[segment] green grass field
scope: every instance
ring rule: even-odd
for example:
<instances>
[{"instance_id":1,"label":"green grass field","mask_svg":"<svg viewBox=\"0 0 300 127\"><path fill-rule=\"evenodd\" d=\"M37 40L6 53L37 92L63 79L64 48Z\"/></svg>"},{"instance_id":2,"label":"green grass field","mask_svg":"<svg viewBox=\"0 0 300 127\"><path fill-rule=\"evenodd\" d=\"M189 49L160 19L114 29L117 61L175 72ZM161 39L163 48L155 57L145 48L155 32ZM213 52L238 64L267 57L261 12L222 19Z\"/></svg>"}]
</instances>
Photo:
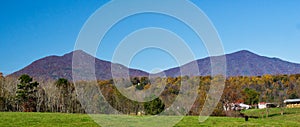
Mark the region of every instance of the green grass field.
<instances>
[{"instance_id":1,"label":"green grass field","mask_svg":"<svg viewBox=\"0 0 300 127\"><path fill-rule=\"evenodd\" d=\"M266 110L256 110L256 109L244 111L245 114L258 117L260 118L250 118L247 122L242 118L217 117L210 117L203 123L198 123L198 116L188 116L183 118L178 124L174 125L178 127L188 126L186 127L207 126L300 126L300 109L285 109L285 114L280 116L280 109L274 108L276 109L270 109L269 117L264 116ZM43 127L41 126L50 127L56 126L85 127L94 127L98 126L88 115L84 114L73 114L51 113L33 113L11 112L0 112L0 127L12 126L13 127L23 127L30 126ZM101 117L109 120L112 116L101 115ZM135 117L150 117L148 116L132 116ZM138 121L132 121L128 120L131 122L140 122ZM123 125L124 126L128 125L125 122ZM125 116L121 117L124 118Z\"/></svg>"}]
</instances>

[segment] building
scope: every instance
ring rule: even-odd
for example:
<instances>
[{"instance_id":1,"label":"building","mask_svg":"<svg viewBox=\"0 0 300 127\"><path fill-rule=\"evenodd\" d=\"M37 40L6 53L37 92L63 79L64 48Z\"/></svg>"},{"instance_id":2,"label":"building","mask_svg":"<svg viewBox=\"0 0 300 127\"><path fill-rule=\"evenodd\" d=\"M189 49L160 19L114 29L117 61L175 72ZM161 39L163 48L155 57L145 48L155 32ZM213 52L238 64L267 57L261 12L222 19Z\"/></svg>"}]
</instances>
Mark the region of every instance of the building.
<instances>
[{"instance_id":1,"label":"building","mask_svg":"<svg viewBox=\"0 0 300 127\"><path fill-rule=\"evenodd\" d=\"M266 108L266 102L260 102L259 104L258 102L258 107L259 109L263 109Z\"/></svg>"},{"instance_id":2,"label":"building","mask_svg":"<svg viewBox=\"0 0 300 127\"><path fill-rule=\"evenodd\" d=\"M225 104L223 107L225 111L236 110L234 111L239 111L245 109L246 109L246 110L251 108L251 106L243 103L228 103L230 104Z\"/></svg>"},{"instance_id":3,"label":"building","mask_svg":"<svg viewBox=\"0 0 300 127\"><path fill-rule=\"evenodd\" d=\"M261 109L268 108L272 108L277 107L277 105L273 103L260 102L259 104L258 102L258 108Z\"/></svg>"},{"instance_id":4,"label":"building","mask_svg":"<svg viewBox=\"0 0 300 127\"><path fill-rule=\"evenodd\" d=\"M239 106L244 109L250 109L251 107L252 106L242 103L240 103Z\"/></svg>"},{"instance_id":5,"label":"building","mask_svg":"<svg viewBox=\"0 0 300 127\"><path fill-rule=\"evenodd\" d=\"M288 100L284 100L284 104L285 103L287 108L300 108L300 99L286 99Z\"/></svg>"}]
</instances>

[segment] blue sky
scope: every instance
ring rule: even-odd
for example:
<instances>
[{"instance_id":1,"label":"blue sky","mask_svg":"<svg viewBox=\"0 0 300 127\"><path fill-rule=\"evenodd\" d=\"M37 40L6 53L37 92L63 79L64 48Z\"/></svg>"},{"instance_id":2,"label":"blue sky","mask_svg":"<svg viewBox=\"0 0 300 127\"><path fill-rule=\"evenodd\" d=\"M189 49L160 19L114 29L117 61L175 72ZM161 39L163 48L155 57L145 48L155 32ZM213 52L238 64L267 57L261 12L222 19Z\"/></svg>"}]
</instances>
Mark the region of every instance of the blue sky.
<instances>
[{"instance_id":1,"label":"blue sky","mask_svg":"<svg viewBox=\"0 0 300 127\"><path fill-rule=\"evenodd\" d=\"M45 0L41 1L37 0L28 0L24 1L16 0L9 0L5 1L1 1L0 8L0 59L0 73L9 74L26 66L38 59L51 55L62 55L72 51L81 28L89 16L108 1L98 0L91 0L87 1L83 0ZM219 34L223 43L225 53L231 53L240 50L246 49L258 54L271 57L277 57L292 62L300 63L299 47L300 43L300 0L294 0L287 1L281 0L230 0L226 1L192 0L193 3L203 10L213 23ZM115 47L123 37L137 29L145 27L161 27L173 31L185 39L195 54L197 58L202 58L207 56L206 51L201 41L194 34L191 30L181 23L174 19L156 14L141 14L123 20L110 30L99 47L97 53L98 58L110 61ZM147 49L136 55L131 62L130 67L150 71L156 68L166 69L177 66L176 62L170 55L163 51L155 49Z\"/></svg>"}]
</instances>

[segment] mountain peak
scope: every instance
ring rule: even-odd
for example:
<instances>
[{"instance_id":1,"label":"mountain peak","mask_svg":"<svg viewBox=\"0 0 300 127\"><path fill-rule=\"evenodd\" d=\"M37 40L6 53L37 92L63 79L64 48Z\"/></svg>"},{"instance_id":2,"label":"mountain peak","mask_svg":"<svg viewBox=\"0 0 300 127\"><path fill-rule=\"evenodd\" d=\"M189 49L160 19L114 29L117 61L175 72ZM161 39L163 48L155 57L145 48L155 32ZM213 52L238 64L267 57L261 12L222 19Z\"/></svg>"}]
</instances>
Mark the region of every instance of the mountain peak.
<instances>
[{"instance_id":1,"label":"mountain peak","mask_svg":"<svg viewBox=\"0 0 300 127\"><path fill-rule=\"evenodd\" d=\"M243 55L258 55L248 50L239 50L241 51L234 52L230 54L227 55L238 55L236 54Z\"/></svg>"},{"instance_id":2,"label":"mountain peak","mask_svg":"<svg viewBox=\"0 0 300 127\"><path fill-rule=\"evenodd\" d=\"M75 50L73 51L68 53L62 56L73 56L75 54L83 55L87 55L92 56L86 52L82 50Z\"/></svg>"},{"instance_id":3,"label":"mountain peak","mask_svg":"<svg viewBox=\"0 0 300 127\"><path fill-rule=\"evenodd\" d=\"M60 78L65 78L69 80L73 80L72 74L72 70L74 66L72 63L73 63L73 56L75 56L77 61L78 60L90 60L95 59L95 68L96 78L99 80L107 79L111 79L112 78L111 69L112 63L108 61L104 61L96 58L82 50L75 50L73 51L68 53L62 56L49 56L35 61L31 64L20 70L9 75L14 77L18 77L23 74L27 74L31 76L36 79L49 80L56 80ZM130 76L145 76L149 74L145 72L140 70L132 69L129 68L129 72ZM79 66L84 69L86 63L89 63L89 61L84 61L83 64L85 65L78 64L80 65L75 65L75 69ZM117 76L121 77L124 77L124 73L121 73ZM85 70L83 71L88 71L86 72L82 72L87 75L89 71Z\"/></svg>"},{"instance_id":4,"label":"mountain peak","mask_svg":"<svg viewBox=\"0 0 300 127\"><path fill-rule=\"evenodd\" d=\"M84 51L79 49L80 50L75 50L70 53L77 53L84 54L88 54Z\"/></svg>"},{"instance_id":5,"label":"mountain peak","mask_svg":"<svg viewBox=\"0 0 300 127\"><path fill-rule=\"evenodd\" d=\"M300 73L300 64L291 63L286 61L281 60L277 58L271 58L259 55L247 50L242 50L229 54L225 55L226 57L226 72L227 76L261 76L267 74L275 75L280 74L295 74ZM212 70L211 69L210 61L209 56L208 58L202 59L197 60L200 75L203 76L210 75ZM174 76L172 77L180 76L180 69L178 66L177 68L173 68L165 71L166 72L168 76ZM184 68L191 71L192 72L194 68L190 66L192 64L186 64ZM193 73L192 73L191 75L198 75Z\"/></svg>"}]
</instances>

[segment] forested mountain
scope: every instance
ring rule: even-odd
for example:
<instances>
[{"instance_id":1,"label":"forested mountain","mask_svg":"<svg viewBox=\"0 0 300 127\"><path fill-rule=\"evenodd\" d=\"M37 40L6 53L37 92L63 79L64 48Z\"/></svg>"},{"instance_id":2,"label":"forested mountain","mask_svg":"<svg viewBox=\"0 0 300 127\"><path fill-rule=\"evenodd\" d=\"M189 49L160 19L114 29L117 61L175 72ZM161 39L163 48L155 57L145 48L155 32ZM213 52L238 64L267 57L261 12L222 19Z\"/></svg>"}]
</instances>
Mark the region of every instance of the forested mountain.
<instances>
[{"instance_id":1,"label":"forested mountain","mask_svg":"<svg viewBox=\"0 0 300 127\"><path fill-rule=\"evenodd\" d=\"M267 74L273 75L282 74L296 74L300 73L300 64L293 63L281 60L281 59L276 58L272 58L261 56L245 50L243 50L234 53L225 55L227 63L226 64L226 71L227 77L234 76L261 76ZM197 62L199 69L200 76L204 76L212 74L211 73L211 67L210 58L208 57L206 58L197 60L196 62ZM175 77L180 76L180 69L181 68L177 67L164 71L168 76ZM182 68L183 68L191 71L190 75L197 75L193 73L194 68L190 67L193 64L189 63L182 66ZM220 56L216 56L211 58L217 59L222 57Z\"/></svg>"},{"instance_id":2,"label":"forested mountain","mask_svg":"<svg viewBox=\"0 0 300 127\"><path fill-rule=\"evenodd\" d=\"M73 54L75 54L81 57L81 59L85 59L94 60L89 58L93 58L94 58L94 57L81 50L77 50L72 52L71 52L62 56L50 56L40 59L36 61L24 68L18 71L13 73L8 76L18 77L22 75L23 74L27 74L31 76L36 79L51 80L56 80L60 78L65 78L69 80L72 80L72 60ZM112 79L110 78L112 77L111 70L111 62L106 61L95 58L95 63L96 76L98 80ZM128 69L130 70L129 75L132 76L148 76L148 73L140 70L132 69ZM114 64L114 67L117 67L123 70L128 68L124 66L119 64Z\"/></svg>"},{"instance_id":3,"label":"forested mountain","mask_svg":"<svg viewBox=\"0 0 300 127\"><path fill-rule=\"evenodd\" d=\"M277 58L270 58L258 55L248 51L243 50L235 53L225 55L227 63L226 64L226 69L227 77L232 76L261 76L267 74L275 75L280 74L296 74L300 73L300 64L291 63ZM60 56L51 56L43 58L34 62L28 66L8 76L15 76L17 77L23 74L28 74L34 78L51 79L65 78L72 81L72 59L73 53L77 53L83 57L94 57L84 52L79 50ZM187 64L181 67L185 69L189 72L189 76L206 76L211 74L211 70L210 57L193 61L198 63L199 70L199 74L195 73L195 68L191 66L192 62ZM96 76L98 80L111 79L111 62L105 61L95 58L95 62ZM181 75L179 66L175 68L169 69L164 71L165 75L171 77L176 77ZM133 77L138 76L148 76L148 73L140 70L134 69L130 69L129 75ZM124 66L119 64L113 64L122 70L128 69ZM217 59L223 56L216 56L211 58ZM118 76L121 77L125 75L121 72Z\"/></svg>"}]
</instances>

